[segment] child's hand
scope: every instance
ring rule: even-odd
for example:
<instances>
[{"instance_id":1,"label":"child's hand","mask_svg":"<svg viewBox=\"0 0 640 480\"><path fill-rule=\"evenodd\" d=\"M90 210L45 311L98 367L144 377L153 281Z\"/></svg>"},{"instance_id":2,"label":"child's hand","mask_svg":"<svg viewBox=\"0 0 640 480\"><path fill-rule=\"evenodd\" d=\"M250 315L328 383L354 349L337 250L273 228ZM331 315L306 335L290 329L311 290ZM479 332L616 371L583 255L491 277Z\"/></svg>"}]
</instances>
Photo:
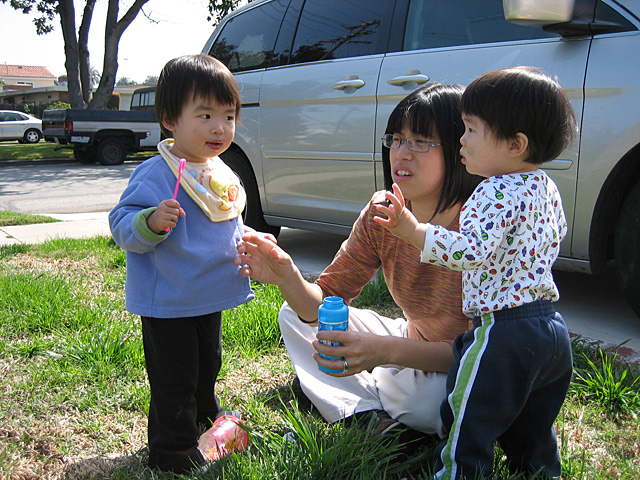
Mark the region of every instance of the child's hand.
<instances>
[{"instance_id":1,"label":"child's hand","mask_svg":"<svg viewBox=\"0 0 640 480\"><path fill-rule=\"evenodd\" d=\"M393 184L393 193L386 191L385 196L390 202L390 206L381 205L377 205L377 210L386 216L386 218L377 216L372 219L380 225L386 228L399 238L410 241L416 248L423 249L425 233L426 228L424 224L420 224L412 213L406 208L404 198L400 189L396 184Z\"/></svg>"},{"instance_id":2,"label":"child's hand","mask_svg":"<svg viewBox=\"0 0 640 480\"><path fill-rule=\"evenodd\" d=\"M150 215L147 220L147 224L150 230L157 234L160 234L175 227L180 217L184 217L186 215L185 211L181 208L179 202L173 199L165 199L158 205L157 210Z\"/></svg>"}]
</instances>

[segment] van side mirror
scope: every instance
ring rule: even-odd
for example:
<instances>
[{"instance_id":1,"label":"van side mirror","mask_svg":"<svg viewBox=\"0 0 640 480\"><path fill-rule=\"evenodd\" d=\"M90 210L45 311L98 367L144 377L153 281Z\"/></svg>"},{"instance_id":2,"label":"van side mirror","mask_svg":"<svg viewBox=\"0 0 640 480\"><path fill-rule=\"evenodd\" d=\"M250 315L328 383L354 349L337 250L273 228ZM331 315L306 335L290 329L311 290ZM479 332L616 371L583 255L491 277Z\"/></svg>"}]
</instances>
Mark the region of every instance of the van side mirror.
<instances>
[{"instance_id":1,"label":"van side mirror","mask_svg":"<svg viewBox=\"0 0 640 480\"><path fill-rule=\"evenodd\" d=\"M571 21L573 15L575 0L503 0L503 8L505 19L511 23L528 26L542 26L552 24L562 23Z\"/></svg>"}]
</instances>

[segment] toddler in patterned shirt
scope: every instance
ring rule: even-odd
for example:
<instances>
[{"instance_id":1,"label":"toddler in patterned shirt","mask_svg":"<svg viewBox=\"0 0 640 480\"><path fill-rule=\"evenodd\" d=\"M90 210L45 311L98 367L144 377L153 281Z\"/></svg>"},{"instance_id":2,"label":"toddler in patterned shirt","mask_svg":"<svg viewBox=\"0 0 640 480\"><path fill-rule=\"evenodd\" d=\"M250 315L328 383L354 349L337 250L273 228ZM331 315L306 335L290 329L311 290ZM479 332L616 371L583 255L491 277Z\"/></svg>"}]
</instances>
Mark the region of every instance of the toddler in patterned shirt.
<instances>
[{"instance_id":1,"label":"toddler in patterned shirt","mask_svg":"<svg viewBox=\"0 0 640 480\"><path fill-rule=\"evenodd\" d=\"M472 82L462 95L461 108L466 131L461 139L461 155L468 172L485 177L460 212L460 232L449 231L437 225L421 224L405 206L402 194L397 184L386 194L390 204L377 206L381 214L375 221L422 250L421 261L463 272L463 312L473 319L473 329L457 338L454 344L455 361L448 374L446 396L441 407L441 414L448 436L435 451L435 479L474 478L492 473L495 441L505 452L510 471L537 472L551 478L560 478L561 467L554 424L567 392L572 372L571 346L566 325L551 303L560 298L551 270L568 227L559 193L554 181L537 166L558 157L572 142L577 132L575 116L569 100L556 81L534 67L514 67L486 73Z\"/></svg>"}]
</instances>

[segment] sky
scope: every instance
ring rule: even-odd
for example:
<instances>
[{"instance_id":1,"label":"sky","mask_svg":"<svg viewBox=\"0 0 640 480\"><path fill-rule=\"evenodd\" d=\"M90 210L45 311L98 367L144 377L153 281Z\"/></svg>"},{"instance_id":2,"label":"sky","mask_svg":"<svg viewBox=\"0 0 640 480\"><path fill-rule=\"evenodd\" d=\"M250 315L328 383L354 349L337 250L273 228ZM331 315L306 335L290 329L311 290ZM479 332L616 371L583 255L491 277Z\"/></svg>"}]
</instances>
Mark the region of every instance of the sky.
<instances>
[{"instance_id":1,"label":"sky","mask_svg":"<svg viewBox=\"0 0 640 480\"><path fill-rule=\"evenodd\" d=\"M149 76L158 76L166 61L181 55L199 53L215 28L207 21L209 0L149 0L142 10L157 23L152 23L140 12L121 37L119 48L117 80L123 77L141 83ZM66 74L63 38L58 16L53 20L54 30L46 35L37 36L33 22L34 14L26 15L4 3L0 3L0 64L44 66L56 77ZM89 40L90 64L101 73L103 69L104 39L104 24L107 6L107 0L97 0L91 24ZM76 30L79 26L85 0L75 0L76 16ZM134 1L120 0L119 19Z\"/></svg>"}]
</instances>

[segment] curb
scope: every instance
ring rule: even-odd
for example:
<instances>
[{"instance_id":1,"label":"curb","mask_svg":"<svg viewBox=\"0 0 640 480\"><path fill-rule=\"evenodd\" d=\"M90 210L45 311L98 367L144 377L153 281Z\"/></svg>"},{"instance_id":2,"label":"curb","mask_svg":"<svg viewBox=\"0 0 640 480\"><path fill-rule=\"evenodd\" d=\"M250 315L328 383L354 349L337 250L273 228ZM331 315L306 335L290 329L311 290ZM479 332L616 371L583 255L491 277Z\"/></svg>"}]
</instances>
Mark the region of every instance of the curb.
<instances>
[{"instance_id":1,"label":"curb","mask_svg":"<svg viewBox=\"0 0 640 480\"><path fill-rule=\"evenodd\" d=\"M640 352L634 350L628 347L624 346L624 344L620 345L613 344L596 339L570 332L570 339L572 340L580 338L584 340L588 345L599 348L606 353L613 353L617 354L618 358L629 365L640 365Z\"/></svg>"},{"instance_id":2,"label":"curb","mask_svg":"<svg viewBox=\"0 0 640 480\"><path fill-rule=\"evenodd\" d=\"M103 166L98 162L91 164L83 164L79 162L74 158L55 158L51 159L18 159L0 160L0 168L7 167L15 167L41 165L59 165L72 164L94 166ZM124 163L141 163L148 158L152 157L143 158L131 157L127 156Z\"/></svg>"},{"instance_id":3,"label":"curb","mask_svg":"<svg viewBox=\"0 0 640 480\"><path fill-rule=\"evenodd\" d=\"M17 167L23 166L44 165L69 164L74 164L79 163L77 160L69 158L59 158L57 159L26 159L8 160L4 160L0 161L0 168L7 167Z\"/></svg>"}]
</instances>

